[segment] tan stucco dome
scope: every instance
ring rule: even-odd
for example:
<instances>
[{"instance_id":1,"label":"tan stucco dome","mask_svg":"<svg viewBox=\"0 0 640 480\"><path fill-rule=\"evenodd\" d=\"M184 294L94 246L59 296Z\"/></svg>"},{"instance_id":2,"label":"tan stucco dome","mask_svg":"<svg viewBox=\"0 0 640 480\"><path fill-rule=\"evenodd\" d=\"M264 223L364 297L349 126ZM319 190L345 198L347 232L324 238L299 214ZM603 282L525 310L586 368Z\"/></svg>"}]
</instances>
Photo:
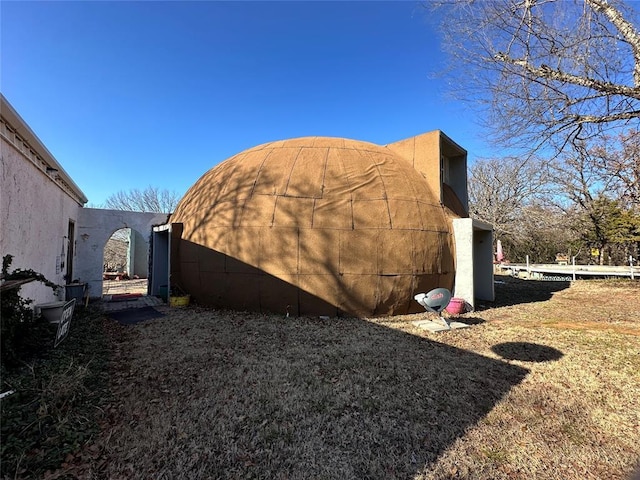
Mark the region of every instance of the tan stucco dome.
<instances>
[{"instance_id":1,"label":"tan stucco dome","mask_svg":"<svg viewBox=\"0 0 640 480\"><path fill-rule=\"evenodd\" d=\"M396 314L422 310L413 299L413 293L437 287L453 287L453 244L450 222L439 199L411 163L387 147L341 138L306 137L269 143L241 152L208 171L186 193L171 218L171 223L182 224L181 240L176 252L179 268L171 276L200 303L229 308L323 315L345 314L363 316Z\"/></svg>"}]
</instances>

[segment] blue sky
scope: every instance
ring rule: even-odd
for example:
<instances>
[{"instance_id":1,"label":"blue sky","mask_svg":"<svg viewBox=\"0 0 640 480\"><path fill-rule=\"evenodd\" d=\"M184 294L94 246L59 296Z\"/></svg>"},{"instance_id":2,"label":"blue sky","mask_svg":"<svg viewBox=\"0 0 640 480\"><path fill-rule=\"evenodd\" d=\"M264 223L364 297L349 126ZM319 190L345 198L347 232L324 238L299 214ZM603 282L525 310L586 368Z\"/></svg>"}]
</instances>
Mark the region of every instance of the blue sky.
<instances>
[{"instance_id":1,"label":"blue sky","mask_svg":"<svg viewBox=\"0 0 640 480\"><path fill-rule=\"evenodd\" d=\"M445 67L435 23L419 2L3 2L0 8L2 69L1 82L2 92L88 197L91 205L101 204L113 192L151 185L183 193L207 170L241 150L273 140L311 135L344 137L385 144L439 128L469 151L469 159L489 155L469 107L449 99L437 74Z\"/></svg>"}]
</instances>

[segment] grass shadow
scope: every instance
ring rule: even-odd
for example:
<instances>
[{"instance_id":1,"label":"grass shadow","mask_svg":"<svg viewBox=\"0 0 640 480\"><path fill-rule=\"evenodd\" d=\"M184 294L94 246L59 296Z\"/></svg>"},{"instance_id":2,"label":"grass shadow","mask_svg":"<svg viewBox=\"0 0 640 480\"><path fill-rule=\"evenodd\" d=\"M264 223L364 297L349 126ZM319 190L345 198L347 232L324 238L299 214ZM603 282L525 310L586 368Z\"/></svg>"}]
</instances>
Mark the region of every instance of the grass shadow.
<instances>
[{"instance_id":1,"label":"grass shadow","mask_svg":"<svg viewBox=\"0 0 640 480\"><path fill-rule=\"evenodd\" d=\"M542 302L549 300L554 293L570 288L571 282L567 281L552 281L526 280L509 276L501 276L495 276L495 300L491 302L485 300L481 300L476 304L476 309L481 311L488 309L529 303Z\"/></svg>"},{"instance_id":2,"label":"grass shadow","mask_svg":"<svg viewBox=\"0 0 640 480\"><path fill-rule=\"evenodd\" d=\"M355 318L314 319L307 317L294 318L191 308L179 322L166 317L146 326L130 348L137 353L128 366L130 382L123 386L122 416L109 433L111 445L117 448L105 464L105 476L123 476L124 458L131 460L131 449L135 446L135 460L140 476L159 468L171 478L410 478L423 471L471 427L489 413L502 398L529 373L527 369Z\"/></svg>"}]
</instances>

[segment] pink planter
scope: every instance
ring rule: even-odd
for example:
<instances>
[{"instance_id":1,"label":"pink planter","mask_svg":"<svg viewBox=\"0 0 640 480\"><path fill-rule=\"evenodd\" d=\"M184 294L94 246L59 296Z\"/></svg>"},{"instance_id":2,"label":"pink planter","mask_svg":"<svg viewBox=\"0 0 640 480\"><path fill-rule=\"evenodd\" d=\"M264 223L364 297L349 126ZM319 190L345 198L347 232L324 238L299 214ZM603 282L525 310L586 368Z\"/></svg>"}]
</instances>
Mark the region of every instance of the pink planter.
<instances>
[{"instance_id":1,"label":"pink planter","mask_svg":"<svg viewBox=\"0 0 640 480\"><path fill-rule=\"evenodd\" d=\"M455 315L459 314L464 313L466 308L465 304L466 304L465 300L460 298L452 298L449 303L445 309L449 314L453 314Z\"/></svg>"}]
</instances>

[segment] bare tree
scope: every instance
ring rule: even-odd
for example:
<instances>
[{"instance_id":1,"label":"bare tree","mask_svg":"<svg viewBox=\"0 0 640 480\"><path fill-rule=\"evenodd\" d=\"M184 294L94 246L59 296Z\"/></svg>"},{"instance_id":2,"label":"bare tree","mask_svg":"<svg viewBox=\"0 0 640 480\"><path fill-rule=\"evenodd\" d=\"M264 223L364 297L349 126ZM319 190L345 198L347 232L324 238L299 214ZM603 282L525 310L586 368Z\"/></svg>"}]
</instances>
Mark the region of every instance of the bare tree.
<instances>
[{"instance_id":1,"label":"bare tree","mask_svg":"<svg viewBox=\"0 0 640 480\"><path fill-rule=\"evenodd\" d=\"M617 136L603 136L593 149L594 162L601 171L602 177L609 177L612 185L612 194L619 199L625 205L631 208L640 209L640 132L635 129L622 133Z\"/></svg>"},{"instance_id":2,"label":"bare tree","mask_svg":"<svg viewBox=\"0 0 640 480\"><path fill-rule=\"evenodd\" d=\"M554 198L558 207L562 208L571 221L569 225L582 240L585 246L597 248L600 264L606 260L605 255L611 256L616 244L623 247L627 252L636 249L632 244L638 241L640 226L637 198L637 181L627 177L638 170L638 160L633 155L625 156L625 152L634 151L633 142L624 142L611 149L607 139L603 139L597 146L590 148L582 146L564 154L550 167L556 191Z\"/></svg>"},{"instance_id":3,"label":"bare tree","mask_svg":"<svg viewBox=\"0 0 640 480\"><path fill-rule=\"evenodd\" d=\"M485 120L498 143L534 152L544 147L555 153L562 151L573 141L582 142L614 128L638 128L640 116L640 33L637 27L637 13L630 5L618 0L443 0L435 3L447 9L441 17L445 48L451 55L453 63L451 88L458 96L484 108L487 114Z\"/></svg>"},{"instance_id":4,"label":"bare tree","mask_svg":"<svg viewBox=\"0 0 640 480\"><path fill-rule=\"evenodd\" d=\"M471 216L491 223L498 237L508 236L516 240L521 240L523 233L522 223L525 216L524 209L536 204L549 192L547 170L545 163L537 159L506 158L504 159L489 159L476 161L470 168L469 177L469 200Z\"/></svg>"},{"instance_id":5,"label":"bare tree","mask_svg":"<svg viewBox=\"0 0 640 480\"><path fill-rule=\"evenodd\" d=\"M108 197L105 202L104 207L111 209L133 211L163 213L172 213L180 200L180 195L176 192L165 189L160 189L156 187L148 186L143 190L137 189L133 189L129 191L120 191Z\"/></svg>"},{"instance_id":6,"label":"bare tree","mask_svg":"<svg viewBox=\"0 0 640 480\"><path fill-rule=\"evenodd\" d=\"M511 260L523 262L528 254L532 262L550 263L555 261L558 254L572 255L580 249L580 241L574 230L568 227L572 219L565 213L546 202L542 203L537 201L523 208L523 214L517 225L518 233L510 243L506 242L507 254Z\"/></svg>"}]
</instances>

